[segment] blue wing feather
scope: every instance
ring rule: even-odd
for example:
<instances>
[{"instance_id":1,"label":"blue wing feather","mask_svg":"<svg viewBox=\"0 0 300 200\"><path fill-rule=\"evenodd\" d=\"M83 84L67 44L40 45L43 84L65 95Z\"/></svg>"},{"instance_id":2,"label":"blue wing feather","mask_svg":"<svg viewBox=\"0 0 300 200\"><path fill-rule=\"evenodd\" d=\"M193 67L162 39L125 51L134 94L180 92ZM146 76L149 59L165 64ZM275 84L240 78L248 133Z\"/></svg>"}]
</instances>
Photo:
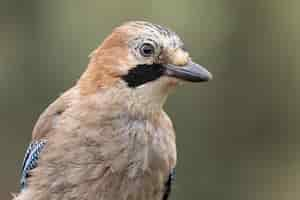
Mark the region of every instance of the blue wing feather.
<instances>
[{"instance_id":1,"label":"blue wing feather","mask_svg":"<svg viewBox=\"0 0 300 200\"><path fill-rule=\"evenodd\" d=\"M27 179L29 176L30 171L36 167L38 162L39 156L42 150L46 143L46 140L37 140L39 141L34 141L28 146L23 162L21 177L21 182L20 180L21 185L21 189L23 189L25 188L27 183Z\"/></svg>"}]
</instances>

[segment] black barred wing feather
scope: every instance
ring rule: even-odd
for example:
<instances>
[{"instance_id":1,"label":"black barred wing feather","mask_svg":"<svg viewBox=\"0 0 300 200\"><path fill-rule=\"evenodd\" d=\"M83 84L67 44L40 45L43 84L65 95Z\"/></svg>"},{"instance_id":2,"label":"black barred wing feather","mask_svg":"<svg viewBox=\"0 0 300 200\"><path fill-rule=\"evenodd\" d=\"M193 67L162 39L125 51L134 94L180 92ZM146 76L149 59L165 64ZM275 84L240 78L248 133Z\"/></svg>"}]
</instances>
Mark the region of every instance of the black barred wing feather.
<instances>
[{"instance_id":1,"label":"black barred wing feather","mask_svg":"<svg viewBox=\"0 0 300 200\"><path fill-rule=\"evenodd\" d=\"M21 182L20 180L21 185L21 189L23 189L25 188L27 183L27 179L30 175L30 171L36 167L37 166L37 162L39 158L39 156L42 150L46 143L46 140L39 140L37 141L33 141L28 147L24 157L21 175Z\"/></svg>"}]
</instances>

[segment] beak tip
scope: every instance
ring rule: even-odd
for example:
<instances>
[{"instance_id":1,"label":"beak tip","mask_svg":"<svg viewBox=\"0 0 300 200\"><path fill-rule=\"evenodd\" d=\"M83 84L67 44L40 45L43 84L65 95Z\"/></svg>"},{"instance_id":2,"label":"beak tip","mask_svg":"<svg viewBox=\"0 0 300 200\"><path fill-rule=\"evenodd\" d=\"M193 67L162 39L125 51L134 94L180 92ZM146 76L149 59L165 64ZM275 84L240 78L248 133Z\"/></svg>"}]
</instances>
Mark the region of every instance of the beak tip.
<instances>
[{"instance_id":1,"label":"beak tip","mask_svg":"<svg viewBox=\"0 0 300 200\"><path fill-rule=\"evenodd\" d=\"M200 73L198 77L199 81L200 82L204 82L209 81L213 79L213 77L212 73L211 73L207 70L204 68L202 68L202 72Z\"/></svg>"},{"instance_id":2,"label":"beak tip","mask_svg":"<svg viewBox=\"0 0 300 200\"><path fill-rule=\"evenodd\" d=\"M212 73L208 72L207 76L207 80L206 81L212 80L213 78L213 77Z\"/></svg>"}]
</instances>

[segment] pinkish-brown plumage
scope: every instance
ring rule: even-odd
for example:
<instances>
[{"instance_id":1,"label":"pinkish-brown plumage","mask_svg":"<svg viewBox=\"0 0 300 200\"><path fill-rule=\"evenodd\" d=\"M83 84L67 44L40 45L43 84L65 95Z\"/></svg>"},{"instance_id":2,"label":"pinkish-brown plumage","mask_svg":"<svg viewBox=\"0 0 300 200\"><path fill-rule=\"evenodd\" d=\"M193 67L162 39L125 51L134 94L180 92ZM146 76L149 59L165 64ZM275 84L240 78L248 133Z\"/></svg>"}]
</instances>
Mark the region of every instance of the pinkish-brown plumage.
<instances>
[{"instance_id":1,"label":"pinkish-brown plumage","mask_svg":"<svg viewBox=\"0 0 300 200\"><path fill-rule=\"evenodd\" d=\"M30 175L26 180L27 185L18 196L13 199L18 200L150 200L166 200L169 192L168 178L176 163L176 151L175 136L172 123L162 108L170 91L182 79L190 81L203 81L210 78L210 74L205 70L201 72L201 80L181 72L181 68L186 70L192 63L187 53L182 49L182 42L174 32L160 26L145 22L129 22L115 29L113 33L91 54L90 62L87 68L76 85L67 91L48 107L40 117L33 131L32 141L43 140L47 141L40 154L36 167L30 171ZM144 45L146 40L154 42L152 51L147 50L140 55L141 49L139 45ZM173 71L163 65L176 65ZM146 53L154 53L149 57ZM200 72L194 76L200 77ZM132 77L130 73L136 73ZM151 74L147 77L146 72Z\"/></svg>"}]
</instances>

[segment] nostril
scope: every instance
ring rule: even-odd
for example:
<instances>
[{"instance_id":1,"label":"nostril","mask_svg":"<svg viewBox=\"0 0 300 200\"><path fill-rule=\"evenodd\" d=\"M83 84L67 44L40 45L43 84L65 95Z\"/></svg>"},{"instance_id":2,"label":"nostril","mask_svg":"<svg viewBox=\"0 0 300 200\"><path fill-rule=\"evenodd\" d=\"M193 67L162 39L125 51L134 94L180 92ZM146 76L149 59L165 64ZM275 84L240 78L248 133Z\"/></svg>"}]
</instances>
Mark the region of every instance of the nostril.
<instances>
[{"instance_id":1,"label":"nostril","mask_svg":"<svg viewBox=\"0 0 300 200\"><path fill-rule=\"evenodd\" d=\"M189 60L189 55L186 51L182 51L184 50L178 48L178 49L175 50L170 56L170 60L171 64L173 64L177 66L183 66L187 64Z\"/></svg>"}]
</instances>

